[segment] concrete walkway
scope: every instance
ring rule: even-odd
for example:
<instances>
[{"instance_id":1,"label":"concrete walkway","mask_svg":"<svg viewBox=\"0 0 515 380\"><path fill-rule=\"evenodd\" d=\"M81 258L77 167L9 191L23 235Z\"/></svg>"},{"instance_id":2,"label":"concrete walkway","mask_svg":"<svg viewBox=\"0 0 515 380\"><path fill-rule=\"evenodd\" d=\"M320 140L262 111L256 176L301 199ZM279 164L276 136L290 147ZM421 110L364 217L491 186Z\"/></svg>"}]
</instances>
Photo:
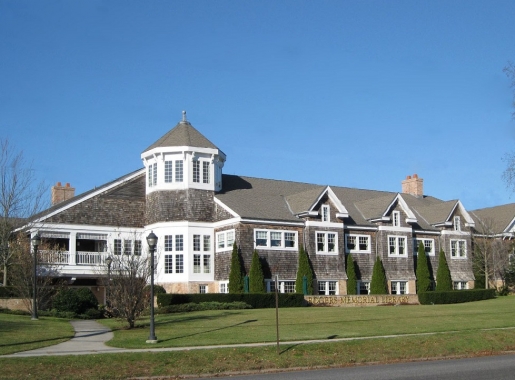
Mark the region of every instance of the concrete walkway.
<instances>
[{"instance_id":1,"label":"concrete walkway","mask_svg":"<svg viewBox=\"0 0 515 380\"><path fill-rule=\"evenodd\" d=\"M225 345L199 346L179 347L157 348L150 343L148 348L140 349L128 349L109 347L104 344L114 337L112 331L108 328L95 321L89 320L77 320L70 322L75 330L75 336L68 341L55 345L28 351L20 352L8 355L0 355L0 358L12 358L44 356L80 355L99 354L118 353L141 352L162 352L225 348L252 347L275 346L276 342ZM364 337L340 338L299 341L281 341L280 345L294 345L343 341L377 339L380 338L391 338L411 336L425 336L430 335L452 333L457 331L391 335ZM515 327L509 327L505 328L497 328L485 329L481 331L494 330L503 330L514 329Z\"/></svg>"}]
</instances>

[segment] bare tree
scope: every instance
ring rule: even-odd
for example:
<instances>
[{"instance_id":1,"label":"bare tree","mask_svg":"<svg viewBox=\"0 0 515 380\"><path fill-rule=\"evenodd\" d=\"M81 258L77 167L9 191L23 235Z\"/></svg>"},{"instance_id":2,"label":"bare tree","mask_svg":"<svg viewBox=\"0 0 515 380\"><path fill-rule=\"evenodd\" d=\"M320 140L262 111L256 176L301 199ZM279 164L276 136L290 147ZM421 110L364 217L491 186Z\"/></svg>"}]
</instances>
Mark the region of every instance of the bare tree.
<instances>
[{"instance_id":1,"label":"bare tree","mask_svg":"<svg viewBox=\"0 0 515 380\"><path fill-rule=\"evenodd\" d=\"M11 238L10 244L11 262L10 268L12 285L15 289L17 294L21 297L27 309L32 313L33 309L33 301L34 267L34 253L31 246L30 237L22 232L17 232L15 238ZM59 274L60 266L55 262L58 262L57 257L62 254L58 248L49 245L43 242L39 248L37 258L37 270L36 274L37 292L36 296L37 308L44 311L49 305L51 298L54 293L55 289L59 284Z\"/></svg>"},{"instance_id":2,"label":"bare tree","mask_svg":"<svg viewBox=\"0 0 515 380\"><path fill-rule=\"evenodd\" d=\"M26 161L22 151L17 151L12 146L7 139L0 139L0 265L3 272L3 279L2 284L7 286L8 274L8 270L12 262L14 253L10 246L9 242L12 232L17 228L25 224L28 217L40 211L43 205L43 196L46 192L46 188L42 181L38 183L31 163Z\"/></svg>"},{"instance_id":3,"label":"bare tree","mask_svg":"<svg viewBox=\"0 0 515 380\"><path fill-rule=\"evenodd\" d=\"M474 251L474 255L473 259L476 270L480 275L484 275L485 279L485 288L496 287L500 281L504 284L504 274L509 263L509 255L511 252L511 243L504 240L501 236L497 236L494 227L493 220L488 218L484 218L479 220L475 227L479 234L473 235Z\"/></svg>"},{"instance_id":4,"label":"bare tree","mask_svg":"<svg viewBox=\"0 0 515 380\"><path fill-rule=\"evenodd\" d=\"M515 64L512 62L510 60L504 68L503 71L510 80L511 81L510 85L514 90L513 107L515 108ZM515 110L514 110L512 114L513 119L515 119Z\"/></svg>"},{"instance_id":5,"label":"bare tree","mask_svg":"<svg viewBox=\"0 0 515 380\"><path fill-rule=\"evenodd\" d=\"M131 249L127 249L124 245L123 249L110 249L110 265L104 264L102 268L102 276L109 298L106 306L106 310L115 317L123 319L127 322L129 328L134 328L136 320L149 305L149 293L146 287L149 282L151 273L150 264L150 255L142 252L141 240L139 239L139 234L134 234L133 240L123 240L125 245L131 242Z\"/></svg>"}]
</instances>

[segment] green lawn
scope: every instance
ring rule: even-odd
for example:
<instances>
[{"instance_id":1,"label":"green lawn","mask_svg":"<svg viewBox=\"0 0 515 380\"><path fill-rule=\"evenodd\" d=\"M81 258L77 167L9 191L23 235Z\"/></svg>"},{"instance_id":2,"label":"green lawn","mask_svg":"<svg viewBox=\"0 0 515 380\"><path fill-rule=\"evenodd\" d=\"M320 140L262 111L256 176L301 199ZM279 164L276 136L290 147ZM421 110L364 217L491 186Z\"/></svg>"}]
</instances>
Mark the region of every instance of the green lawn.
<instances>
[{"instance_id":1,"label":"green lawn","mask_svg":"<svg viewBox=\"0 0 515 380\"><path fill-rule=\"evenodd\" d=\"M375 307L330 307L290 308L280 309L279 316L281 341L290 341L316 339L355 337L432 332L469 331L485 328L515 327L515 297L502 297L493 300L451 305ZM262 342L272 342L276 341L275 309L244 310L196 312L175 314L156 315L155 331L159 341L154 347L171 347ZM140 320L137 329L125 330L121 322L114 320L106 320L100 321L115 330L115 338L107 344L115 347L136 348L149 348L145 342L149 333L148 319Z\"/></svg>"},{"instance_id":2,"label":"green lawn","mask_svg":"<svg viewBox=\"0 0 515 380\"><path fill-rule=\"evenodd\" d=\"M136 353L22 358L0 358L0 379L117 379L151 376L173 379L186 375L201 376L244 371L280 370L290 368L341 367L374 362L390 363L399 361L486 355L515 350L515 328L495 329L505 327L515 327L515 297L502 297L494 300L454 305L341 308L280 309L280 332L282 341L293 340L419 333L424 332L442 332L436 334L335 342L320 344L282 344L278 355L275 346L250 348L231 348L207 350L189 350L177 352L140 352ZM156 334L161 342L151 347L184 346L250 342L275 341L275 309L199 312L157 316ZM64 320L44 318L31 322L30 317L0 314L0 353L6 353L33 348L58 342L72 335L70 324ZM110 343L115 346L150 348L145 342L148 336L148 320L142 319L138 329L125 330L117 320L105 320L101 322L116 329L115 339Z\"/></svg>"},{"instance_id":3,"label":"green lawn","mask_svg":"<svg viewBox=\"0 0 515 380\"><path fill-rule=\"evenodd\" d=\"M0 355L29 350L57 344L68 340L74 336L74 331L68 320L48 317L41 317L38 320L32 321L30 316L22 315L13 315L0 313Z\"/></svg>"}]
</instances>

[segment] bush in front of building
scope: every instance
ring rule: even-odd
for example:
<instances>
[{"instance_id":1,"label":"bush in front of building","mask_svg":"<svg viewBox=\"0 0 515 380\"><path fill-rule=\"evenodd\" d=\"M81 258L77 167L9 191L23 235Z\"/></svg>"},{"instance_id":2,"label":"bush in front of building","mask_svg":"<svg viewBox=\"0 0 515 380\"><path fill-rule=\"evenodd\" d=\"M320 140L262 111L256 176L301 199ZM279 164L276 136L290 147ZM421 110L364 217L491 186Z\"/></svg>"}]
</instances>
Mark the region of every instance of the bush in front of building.
<instances>
[{"instance_id":1,"label":"bush in front of building","mask_svg":"<svg viewBox=\"0 0 515 380\"><path fill-rule=\"evenodd\" d=\"M75 289L66 287L59 290L52 300L52 308L59 312L71 312L78 315L85 314L88 309L98 309L98 301L89 287Z\"/></svg>"},{"instance_id":2,"label":"bush in front of building","mask_svg":"<svg viewBox=\"0 0 515 380\"><path fill-rule=\"evenodd\" d=\"M231 260L231 264L229 276L229 283L228 285L229 293L239 294L244 292L244 273L242 261L240 256L236 242L234 242L232 251Z\"/></svg>"},{"instance_id":3,"label":"bush in front of building","mask_svg":"<svg viewBox=\"0 0 515 380\"><path fill-rule=\"evenodd\" d=\"M309 260L308 256L301 243L299 250L298 265L296 281L295 286L295 291L300 294L304 294L303 283L304 285L304 277L306 277L307 285L306 294L310 295L313 294L313 272Z\"/></svg>"},{"instance_id":4,"label":"bush in front of building","mask_svg":"<svg viewBox=\"0 0 515 380\"><path fill-rule=\"evenodd\" d=\"M346 264L346 273L348 278L347 283L347 294L350 295L356 295L357 293L357 278L355 265L356 265L353 259L351 254L350 253L347 255Z\"/></svg>"},{"instance_id":5,"label":"bush in front of building","mask_svg":"<svg viewBox=\"0 0 515 380\"><path fill-rule=\"evenodd\" d=\"M254 250L253 254L250 268L249 273L249 293L265 293L266 289L265 290L264 276L262 267L259 256L256 250Z\"/></svg>"},{"instance_id":6,"label":"bush in front of building","mask_svg":"<svg viewBox=\"0 0 515 380\"><path fill-rule=\"evenodd\" d=\"M426 256L424 244L420 241L418 248L417 258L416 273L416 288L417 294L422 292L426 292L432 290L432 281L427 256Z\"/></svg>"},{"instance_id":7,"label":"bush in front of building","mask_svg":"<svg viewBox=\"0 0 515 380\"><path fill-rule=\"evenodd\" d=\"M161 307L157 309L157 313L163 314L168 313L193 312L194 311L221 310L234 310L251 309L251 306L243 302L232 302L228 303L214 302L203 302L201 303L188 303L176 305L172 305Z\"/></svg>"},{"instance_id":8,"label":"bush in front of building","mask_svg":"<svg viewBox=\"0 0 515 380\"><path fill-rule=\"evenodd\" d=\"M496 294L495 289L473 289L469 290L440 291L430 292L426 292L418 294L419 301L421 305L444 304L448 304L470 302L491 299L495 298Z\"/></svg>"},{"instance_id":9,"label":"bush in front of building","mask_svg":"<svg viewBox=\"0 0 515 380\"><path fill-rule=\"evenodd\" d=\"M384 294L388 294L388 289L387 280L383 264L379 256L378 256L374 264L372 277L370 285L370 294L378 294L376 295Z\"/></svg>"},{"instance_id":10,"label":"bush in front of building","mask_svg":"<svg viewBox=\"0 0 515 380\"><path fill-rule=\"evenodd\" d=\"M440 250L439 256L439 260L436 279L436 292L445 292L453 290L452 281L450 272L444 251Z\"/></svg>"},{"instance_id":11,"label":"bush in front of building","mask_svg":"<svg viewBox=\"0 0 515 380\"><path fill-rule=\"evenodd\" d=\"M158 307L165 307L171 305L177 305L189 303L218 302L222 303L241 302L248 304L253 308L275 308L275 293L261 293L249 294L213 293L202 294L197 293L195 294L158 294L157 299ZM279 307L299 307L306 306L303 294L289 293L278 293Z\"/></svg>"}]
</instances>

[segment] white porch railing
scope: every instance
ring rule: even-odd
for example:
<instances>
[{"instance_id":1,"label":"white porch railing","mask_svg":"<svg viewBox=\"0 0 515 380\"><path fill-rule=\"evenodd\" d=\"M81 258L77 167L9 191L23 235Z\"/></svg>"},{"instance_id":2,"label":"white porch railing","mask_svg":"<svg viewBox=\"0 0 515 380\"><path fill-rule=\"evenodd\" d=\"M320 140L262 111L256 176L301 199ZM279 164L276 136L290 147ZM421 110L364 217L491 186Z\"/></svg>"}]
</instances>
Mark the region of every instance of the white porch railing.
<instances>
[{"instance_id":1,"label":"white porch railing","mask_svg":"<svg viewBox=\"0 0 515 380\"><path fill-rule=\"evenodd\" d=\"M104 256L108 256L104 253L98 252L90 252L78 251L76 254L76 264L79 265L102 265L105 258Z\"/></svg>"},{"instance_id":2,"label":"white porch railing","mask_svg":"<svg viewBox=\"0 0 515 380\"><path fill-rule=\"evenodd\" d=\"M70 260L70 253L67 251L60 251L40 250L39 253L39 259L41 263L55 264L59 264L64 265L69 264Z\"/></svg>"}]
</instances>

